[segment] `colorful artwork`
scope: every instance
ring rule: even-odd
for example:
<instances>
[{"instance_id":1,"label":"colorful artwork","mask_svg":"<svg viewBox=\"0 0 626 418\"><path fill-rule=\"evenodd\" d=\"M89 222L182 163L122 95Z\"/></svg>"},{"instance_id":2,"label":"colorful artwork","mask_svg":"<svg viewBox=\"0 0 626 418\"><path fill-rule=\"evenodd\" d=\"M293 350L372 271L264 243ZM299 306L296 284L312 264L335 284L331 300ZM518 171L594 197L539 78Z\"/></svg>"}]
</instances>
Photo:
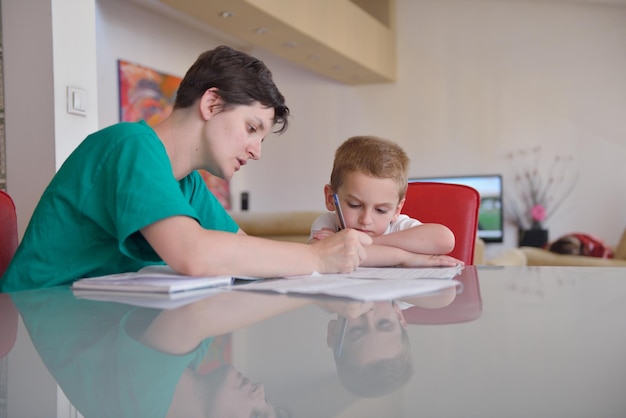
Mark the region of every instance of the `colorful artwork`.
<instances>
[{"instance_id":1,"label":"colorful artwork","mask_svg":"<svg viewBox=\"0 0 626 418\"><path fill-rule=\"evenodd\" d=\"M120 115L120 121L133 121L144 120L151 126L155 125L171 113L177 90L182 78L162 73L157 71L128 61L118 60ZM227 210L231 208L229 183L203 170L199 170L209 189L218 199Z\"/></svg>"}]
</instances>

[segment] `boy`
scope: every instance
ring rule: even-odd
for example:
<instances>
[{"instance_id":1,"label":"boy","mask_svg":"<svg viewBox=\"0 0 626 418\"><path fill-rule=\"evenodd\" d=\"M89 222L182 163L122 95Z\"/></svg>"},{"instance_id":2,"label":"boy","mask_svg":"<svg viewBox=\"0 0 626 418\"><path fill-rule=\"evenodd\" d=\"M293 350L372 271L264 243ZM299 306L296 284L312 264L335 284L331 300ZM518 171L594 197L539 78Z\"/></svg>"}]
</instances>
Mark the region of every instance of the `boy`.
<instances>
[{"instance_id":1,"label":"boy","mask_svg":"<svg viewBox=\"0 0 626 418\"><path fill-rule=\"evenodd\" d=\"M246 236L207 188L197 170L203 169L227 181L250 160L260 160L262 140L278 125L277 133L286 131L289 109L265 65L254 57L225 46L202 53L187 72L178 89L172 113L153 128L142 122L117 124L97 132L85 139L63 164L40 199L16 254L0 282L0 291L12 291L69 284L79 278L134 271L148 265L165 263L178 273L193 276L231 275L265 277L353 271L365 257L364 246L372 241L366 235L352 230L318 246L281 242Z\"/></svg>"},{"instance_id":2,"label":"boy","mask_svg":"<svg viewBox=\"0 0 626 418\"><path fill-rule=\"evenodd\" d=\"M447 255L454 247L454 235L446 226L438 224L424 224L401 213L407 188L409 159L401 147L391 141L373 136L355 136L345 141L336 151L330 182L324 186L326 208L331 212L322 215L312 223L310 243L318 243L336 234L341 228L341 222L336 212L334 197L336 192L347 229L354 229L365 233L371 237L373 244L365 247L366 257L362 266L453 266L463 262Z\"/></svg>"}]
</instances>

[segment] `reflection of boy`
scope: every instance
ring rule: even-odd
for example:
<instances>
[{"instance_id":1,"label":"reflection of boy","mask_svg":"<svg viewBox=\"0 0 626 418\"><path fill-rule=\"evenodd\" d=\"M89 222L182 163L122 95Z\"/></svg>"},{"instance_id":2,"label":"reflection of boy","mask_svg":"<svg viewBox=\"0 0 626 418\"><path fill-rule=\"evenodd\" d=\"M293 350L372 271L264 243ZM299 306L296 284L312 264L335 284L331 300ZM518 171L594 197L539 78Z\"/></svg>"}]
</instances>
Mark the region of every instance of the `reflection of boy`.
<instances>
[{"instance_id":1,"label":"reflection of boy","mask_svg":"<svg viewBox=\"0 0 626 418\"><path fill-rule=\"evenodd\" d=\"M324 186L325 204L330 212L322 215L312 223L310 242L315 243L335 234L340 228L340 223L335 211L334 193L338 196L347 228L355 229L366 233L373 238L373 244L366 247L367 257L362 266L391 266L395 265L410 266L451 266L462 263L458 260L441 254L448 254L454 247L454 236L448 228L439 224L424 224L401 213L407 188L409 159L403 149L392 141L372 136L356 136L345 141L336 151L330 182Z\"/></svg>"},{"instance_id":2,"label":"reflection of boy","mask_svg":"<svg viewBox=\"0 0 626 418\"><path fill-rule=\"evenodd\" d=\"M392 392L403 386L409 379L412 374L412 362L409 339L406 330L407 325L398 306L393 302L376 302L371 310L355 319L346 319L345 335L342 342L338 341L342 336L339 331L339 326L342 319L333 319L328 323L327 344L333 348L338 344L343 343L341 352L335 350L335 359L338 376L344 387L357 396L366 397L381 396Z\"/></svg>"},{"instance_id":3,"label":"reflection of boy","mask_svg":"<svg viewBox=\"0 0 626 418\"><path fill-rule=\"evenodd\" d=\"M386 395L399 389L407 383L413 373L410 341L407 332L407 323L401 310L414 306L434 309L444 307L452 303L456 295L456 288L448 288L435 293L404 300L375 302L369 311L355 318L340 317L329 321L327 332L327 345L333 349L338 376L343 386L352 393L361 397L374 397ZM345 331L341 329L345 320Z\"/></svg>"}]
</instances>

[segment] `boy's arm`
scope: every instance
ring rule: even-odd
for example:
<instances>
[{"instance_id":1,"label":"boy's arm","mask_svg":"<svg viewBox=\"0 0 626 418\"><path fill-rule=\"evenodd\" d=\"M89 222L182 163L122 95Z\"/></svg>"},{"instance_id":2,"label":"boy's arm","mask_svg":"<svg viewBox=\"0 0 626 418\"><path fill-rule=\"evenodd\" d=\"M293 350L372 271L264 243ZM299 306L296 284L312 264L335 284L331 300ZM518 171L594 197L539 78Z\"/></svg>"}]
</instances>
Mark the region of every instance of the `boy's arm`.
<instances>
[{"instance_id":1,"label":"boy's arm","mask_svg":"<svg viewBox=\"0 0 626 418\"><path fill-rule=\"evenodd\" d=\"M450 252L454 249L455 241L454 235L450 229L445 226L440 224L429 223L418 225L408 229L379 236L373 238L373 244L378 245L398 248L412 253L436 255L437 254L446 254Z\"/></svg>"},{"instance_id":2,"label":"boy's arm","mask_svg":"<svg viewBox=\"0 0 626 418\"><path fill-rule=\"evenodd\" d=\"M430 267L451 267L464 262L450 256L445 255L427 254L415 253L399 248L391 246L373 244L365 248L367 256L360 266L369 267L388 267L392 266L413 267L427 266Z\"/></svg>"}]
</instances>

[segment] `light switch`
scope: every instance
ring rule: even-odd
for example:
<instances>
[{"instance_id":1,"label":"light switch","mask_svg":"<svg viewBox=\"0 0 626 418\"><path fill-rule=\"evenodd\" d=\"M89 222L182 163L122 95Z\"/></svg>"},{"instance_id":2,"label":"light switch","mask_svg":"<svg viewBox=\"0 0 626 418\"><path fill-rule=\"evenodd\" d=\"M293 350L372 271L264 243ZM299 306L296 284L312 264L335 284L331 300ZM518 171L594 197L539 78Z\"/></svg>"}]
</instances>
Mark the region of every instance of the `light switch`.
<instances>
[{"instance_id":1,"label":"light switch","mask_svg":"<svg viewBox=\"0 0 626 418\"><path fill-rule=\"evenodd\" d=\"M86 116L86 107L87 95L86 91L75 87L67 86L67 113L74 114L82 116Z\"/></svg>"}]
</instances>

